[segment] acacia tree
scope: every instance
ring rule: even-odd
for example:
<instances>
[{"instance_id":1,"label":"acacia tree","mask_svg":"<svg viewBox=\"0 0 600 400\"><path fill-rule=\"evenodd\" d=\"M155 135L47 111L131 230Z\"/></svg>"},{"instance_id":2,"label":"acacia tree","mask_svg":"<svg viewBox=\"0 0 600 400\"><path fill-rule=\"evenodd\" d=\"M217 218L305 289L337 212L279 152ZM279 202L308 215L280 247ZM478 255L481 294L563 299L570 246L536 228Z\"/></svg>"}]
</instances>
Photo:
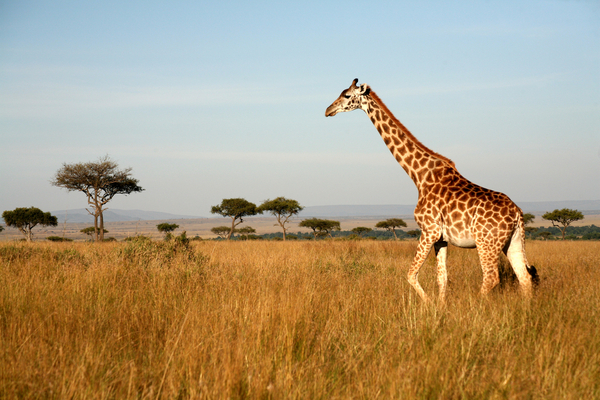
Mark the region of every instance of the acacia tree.
<instances>
[{"instance_id":1,"label":"acacia tree","mask_svg":"<svg viewBox=\"0 0 600 400\"><path fill-rule=\"evenodd\" d=\"M562 233L562 240L564 240L567 227L573 222L583 219L584 217L582 213L576 210L575 210L565 208L560 210L556 209L552 212L548 212L542 215L543 219L551 221L553 226L559 228Z\"/></svg>"},{"instance_id":2,"label":"acacia tree","mask_svg":"<svg viewBox=\"0 0 600 400\"><path fill-rule=\"evenodd\" d=\"M528 227L527 225L533 222L536 216L530 213L526 213L524 214L523 215L523 222L525 226L525 232L530 234L536 231L538 229L533 227Z\"/></svg>"},{"instance_id":3,"label":"acacia tree","mask_svg":"<svg viewBox=\"0 0 600 400\"><path fill-rule=\"evenodd\" d=\"M80 230L80 232L85 234L91 237L94 233L95 235L96 228L92 226L93 227L87 227ZM105 229L104 228L104 233L108 233L109 231Z\"/></svg>"},{"instance_id":4,"label":"acacia tree","mask_svg":"<svg viewBox=\"0 0 600 400\"><path fill-rule=\"evenodd\" d=\"M359 226L352 229L352 232L356 234L360 237L364 236L362 235L372 231L372 228L364 227Z\"/></svg>"},{"instance_id":5,"label":"acacia tree","mask_svg":"<svg viewBox=\"0 0 600 400\"><path fill-rule=\"evenodd\" d=\"M261 204L261 205L258 209L262 212L268 211L277 218L277 222L283 231L283 240L286 241L286 232L287 230L285 225L289 222L290 217L299 213L304 207L301 206L298 201L291 199L287 199L284 197L279 197L273 200L267 200Z\"/></svg>"},{"instance_id":6,"label":"acacia tree","mask_svg":"<svg viewBox=\"0 0 600 400\"><path fill-rule=\"evenodd\" d=\"M47 226L57 226L57 217L50 214L50 212L44 212L38 208L34 207L27 208L23 207L21 208L17 208L12 211L7 210L3 212L2 217L7 226L17 228L26 238L29 243L32 239L32 230L36 225Z\"/></svg>"},{"instance_id":7,"label":"acacia tree","mask_svg":"<svg viewBox=\"0 0 600 400\"><path fill-rule=\"evenodd\" d=\"M300 227L305 227L309 228L313 231L314 239L316 240L318 236L323 236L328 235L332 238L331 232L334 230L340 230L340 222L338 221L322 219L312 218L301 221L299 224Z\"/></svg>"},{"instance_id":8,"label":"acacia tree","mask_svg":"<svg viewBox=\"0 0 600 400\"><path fill-rule=\"evenodd\" d=\"M230 231L230 227L224 226L219 226L211 228L211 232L224 239L226 239Z\"/></svg>"},{"instance_id":9,"label":"acacia tree","mask_svg":"<svg viewBox=\"0 0 600 400\"><path fill-rule=\"evenodd\" d=\"M421 232L420 230L410 230L406 232L409 236L414 237L416 237L415 238L420 236Z\"/></svg>"},{"instance_id":10,"label":"acacia tree","mask_svg":"<svg viewBox=\"0 0 600 400\"><path fill-rule=\"evenodd\" d=\"M179 224L162 223L157 225L157 230L162 233L165 233L165 240L170 240L172 237L172 233L175 229L179 228Z\"/></svg>"},{"instance_id":11,"label":"acacia tree","mask_svg":"<svg viewBox=\"0 0 600 400\"><path fill-rule=\"evenodd\" d=\"M54 186L64 188L70 191L79 191L86 194L90 209L85 209L94 217L95 241L102 241L104 237L104 225L103 212L108 208L103 208L115 195L120 194L128 195L134 192L140 192L145 190L138 185L138 180L131 176L131 167L123 170L118 170L118 164L106 155L95 162L64 164L56 173L51 183Z\"/></svg>"},{"instance_id":12,"label":"acacia tree","mask_svg":"<svg viewBox=\"0 0 600 400\"><path fill-rule=\"evenodd\" d=\"M242 198L232 198L230 199L223 199L220 205L212 206L211 213L221 215L224 217L230 217L232 221L230 230L227 236L227 240L229 240L233 234L236 226L244 222L242 218L258 214L262 214L262 210L259 210L256 205Z\"/></svg>"},{"instance_id":13,"label":"acacia tree","mask_svg":"<svg viewBox=\"0 0 600 400\"><path fill-rule=\"evenodd\" d=\"M250 226L246 226L235 230L237 231L234 232L241 234L240 235L239 239L246 240L251 236L249 235L256 233L256 230Z\"/></svg>"},{"instance_id":14,"label":"acacia tree","mask_svg":"<svg viewBox=\"0 0 600 400\"><path fill-rule=\"evenodd\" d=\"M392 232L394 236L395 239L398 240L395 229L399 227L407 227L407 225L402 219L396 218L392 218L384 221L380 221L374 226L377 228L385 229Z\"/></svg>"}]
</instances>

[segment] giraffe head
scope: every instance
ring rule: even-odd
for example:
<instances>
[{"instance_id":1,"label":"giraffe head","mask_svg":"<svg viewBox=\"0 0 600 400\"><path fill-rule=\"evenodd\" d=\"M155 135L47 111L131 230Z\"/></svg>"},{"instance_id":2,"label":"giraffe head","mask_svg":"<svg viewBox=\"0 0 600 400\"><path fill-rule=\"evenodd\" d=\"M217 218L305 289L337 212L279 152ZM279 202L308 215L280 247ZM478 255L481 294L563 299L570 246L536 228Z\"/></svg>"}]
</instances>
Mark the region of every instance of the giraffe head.
<instances>
[{"instance_id":1,"label":"giraffe head","mask_svg":"<svg viewBox=\"0 0 600 400\"><path fill-rule=\"evenodd\" d=\"M360 108L363 103L362 98L370 93L371 89L367 84L364 84L357 86L358 79L354 79L349 88L344 90L340 95L327 109L325 113L325 117L333 116L340 112L348 112Z\"/></svg>"}]
</instances>

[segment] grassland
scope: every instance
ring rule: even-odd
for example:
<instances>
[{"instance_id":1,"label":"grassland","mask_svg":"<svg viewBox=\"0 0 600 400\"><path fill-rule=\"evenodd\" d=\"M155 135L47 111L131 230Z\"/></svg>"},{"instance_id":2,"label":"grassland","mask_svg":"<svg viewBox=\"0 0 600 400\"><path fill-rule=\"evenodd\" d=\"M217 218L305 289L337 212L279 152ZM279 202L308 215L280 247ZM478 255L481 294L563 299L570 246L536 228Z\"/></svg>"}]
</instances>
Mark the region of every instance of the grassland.
<instances>
[{"instance_id":1,"label":"grassland","mask_svg":"<svg viewBox=\"0 0 600 400\"><path fill-rule=\"evenodd\" d=\"M307 242L192 242L189 247L150 241L96 244L82 243L0 243L0 398L208 398L297 398L316 399L361 398L575 399L600 397L600 242L528 242L528 257L543 277L540 287L531 303L525 302L507 278L503 286L483 300L478 294L481 278L476 251L451 248L449 252L450 282L447 307L422 304L404 278L415 249L415 242L335 241ZM434 264L431 256L420 277L427 293L436 293Z\"/></svg>"}]
</instances>

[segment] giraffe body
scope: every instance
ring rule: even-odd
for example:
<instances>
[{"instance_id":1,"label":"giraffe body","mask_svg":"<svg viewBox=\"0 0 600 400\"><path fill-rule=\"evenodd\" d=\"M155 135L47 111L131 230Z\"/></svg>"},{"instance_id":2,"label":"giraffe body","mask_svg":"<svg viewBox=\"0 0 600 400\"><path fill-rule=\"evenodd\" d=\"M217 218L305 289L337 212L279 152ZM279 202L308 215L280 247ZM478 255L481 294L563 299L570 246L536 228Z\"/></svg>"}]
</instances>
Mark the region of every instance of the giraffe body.
<instances>
[{"instance_id":1,"label":"giraffe body","mask_svg":"<svg viewBox=\"0 0 600 400\"><path fill-rule=\"evenodd\" d=\"M498 263L501 251L506 254L526 296L531 296L532 284L538 278L535 268L528 265L524 249L524 227L522 210L505 194L484 188L469 181L460 174L451 160L427 148L412 135L394 116L367 84L357 86L356 79L327 109L325 115L330 116L360 108L366 112L392 154L418 187L419 197L415 211L415 219L422 231L416 254L408 273L408 280L422 298L428 300L418 281L418 274L430 251L434 248L437 260L439 299L444 302L447 284L447 273L446 260L448 243L461 247L477 249L483 274L482 294L486 294L499 283Z\"/></svg>"}]
</instances>

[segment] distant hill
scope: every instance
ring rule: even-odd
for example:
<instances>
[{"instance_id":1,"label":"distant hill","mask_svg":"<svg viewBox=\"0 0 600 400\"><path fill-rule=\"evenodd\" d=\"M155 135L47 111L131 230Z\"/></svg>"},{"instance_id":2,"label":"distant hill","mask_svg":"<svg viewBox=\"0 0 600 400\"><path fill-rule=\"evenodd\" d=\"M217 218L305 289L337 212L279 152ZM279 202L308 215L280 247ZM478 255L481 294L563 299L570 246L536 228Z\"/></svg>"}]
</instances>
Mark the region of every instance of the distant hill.
<instances>
[{"instance_id":1,"label":"distant hill","mask_svg":"<svg viewBox=\"0 0 600 400\"><path fill-rule=\"evenodd\" d=\"M308 206L298 215L302 218L319 217L317 218L362 217L412 216L416 205L333 205L331 206ZM600 214L600 200L592 200L588 201L567 201L545 202L516 202L524 211L540 215L545 212L565 208L577 209L585 214ZM174 214L162 212L137 210L129 210L109 209L103 213L105 222L148 220L169 220L206 218L199 216ZM57 217L60 222L64 221L66 215L67 222L77 223L84 222L93 223L93 218L84 208L77 209L52 211L51 214Z\"/></svg>"},{"instance_id":2,"label":"distant hill","mask_svg":"<svg viewBox=\"0 0 600 400\"><path fill-rule=\"evenodd\" d=\"M163 220L186 219L192 219L203 218L198 216L173 214L153 211L133 210L128 210L108 209L104 213L104 222L130 221L145 220ZM83 209L77 209L53 211L50 213L57 217L59 222L63 222L67 218L67 222L73 223L86 222L93 223L93 216L88 213L87 210L82 208Z\"/></svg>"},{"instance_id":3,"label":"distant hill","mask_svg":"<svg viewBox=\"0 0 600 400\"><path fill-rule=\"evenodd\" d=\"M336 205L334 206L308 206L298 215L303 218L316 217L322 218L325 217L372 217L395 216L405 216L412 215L416 205Z\"/></svg>"}]
</instances>

